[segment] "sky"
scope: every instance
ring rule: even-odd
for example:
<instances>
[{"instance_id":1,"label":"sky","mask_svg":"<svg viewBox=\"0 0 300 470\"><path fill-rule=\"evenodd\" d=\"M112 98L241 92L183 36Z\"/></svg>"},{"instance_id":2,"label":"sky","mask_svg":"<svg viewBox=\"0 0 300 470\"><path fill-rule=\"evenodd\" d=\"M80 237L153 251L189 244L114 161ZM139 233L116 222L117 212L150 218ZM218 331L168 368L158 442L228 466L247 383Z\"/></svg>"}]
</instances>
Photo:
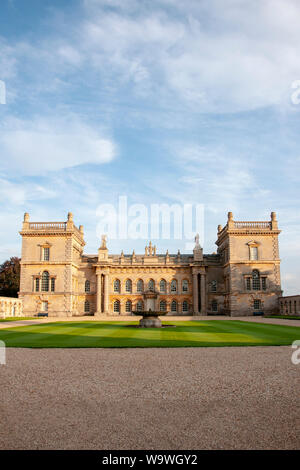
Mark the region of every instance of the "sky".
<instances>
[{"instance_id":1,"label":"sky","mask_svg":"<svg viewBox=\"0 0 300 470\"><path fill-rule=\"evenodd\" d=\"M84 226L87 253L96 253L100 243L97 227L99 220L99 204L118 204L119 196L127 196L128 205L142 204L149 208L151 204L202 204L204 208L204 253L214 252L218 224L225 225L228 211L232 211L236 220L269 220L271 211L276 211L279 223L282 284L285 295L299 294L300 265L299 260L300 234L299 198L300 168L300 62L299 55L300 33L300 2L294 0L137 0L0 0L0 86L5 84L5 103L0 103L0 262L21 252L20 231L24 212L29 212L31 221L65 221L69 211L73 212L75 224ZM149 240L107 239L110 252L141 253ZM159 252L185 252L185 240L153 240Z\"/></svg>"}]
</instances>

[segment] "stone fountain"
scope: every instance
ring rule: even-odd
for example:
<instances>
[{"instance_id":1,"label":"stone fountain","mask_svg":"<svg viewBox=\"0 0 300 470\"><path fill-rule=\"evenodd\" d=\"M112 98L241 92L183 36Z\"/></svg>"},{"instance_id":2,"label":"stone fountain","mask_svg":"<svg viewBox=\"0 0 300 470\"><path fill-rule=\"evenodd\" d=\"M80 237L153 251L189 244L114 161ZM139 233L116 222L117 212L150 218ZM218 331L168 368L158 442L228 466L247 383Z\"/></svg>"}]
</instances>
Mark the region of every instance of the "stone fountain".
<instances>
[{"instance_id":1,"label":"stone fountain","mask_svg":"<svg viewBox=\"0 0 300 470\"><path fill-rule=\"evenodd\" d=\"M166 315L167 312L155 311L154 308L155 304L155 300L157 297L157 293L154 291L148 291L144 293L145 304L145 308L146 307L144 311L134 311L133 313L136 315L143 316L139 323L140 327L147 328L162 328L162 323L159 316Z\"/></svg>"}]
</instances>

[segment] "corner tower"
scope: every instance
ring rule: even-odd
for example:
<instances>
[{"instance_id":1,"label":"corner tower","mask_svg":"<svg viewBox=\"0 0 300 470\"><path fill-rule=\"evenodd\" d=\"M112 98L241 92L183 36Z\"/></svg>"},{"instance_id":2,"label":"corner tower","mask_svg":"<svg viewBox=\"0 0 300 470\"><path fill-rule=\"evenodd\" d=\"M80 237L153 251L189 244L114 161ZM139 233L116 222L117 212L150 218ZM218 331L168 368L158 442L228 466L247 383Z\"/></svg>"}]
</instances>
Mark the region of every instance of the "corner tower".
<instances>
[{"instance_id":1,"label":"corner tower","mask_svg":"<svg viewBox=\"0 0 300 470\"><path fill-rule=\"evenodd\" d=\"M68 213L67 222L30 222L29 214L25 213L22 229L20 233L22 237L21 274L19 298L23 299L23 311L25 315L43 312L58 316L70 316L76 312L77 308L78 276L78 270L84 245L83 226L77 228L74 223L72 213Z\"/></svg>"},{"instance_id":2,"label":"corner tower","mask_svg":"<svg viewBox=\"0 0 300 470\"><path fill-rule=\"evenodd\" d=\"M226 227L218 226L218 238L216 242L222 265L225 284L224 301L224 311L231 316L255 315L261 313L272 313L277 311L278 305L278 299L281 294L280 265L278 239L279 232L276 213L272 211L270 221L235 221L232 212L229 212Z\"/></svg>"}]
</instances>

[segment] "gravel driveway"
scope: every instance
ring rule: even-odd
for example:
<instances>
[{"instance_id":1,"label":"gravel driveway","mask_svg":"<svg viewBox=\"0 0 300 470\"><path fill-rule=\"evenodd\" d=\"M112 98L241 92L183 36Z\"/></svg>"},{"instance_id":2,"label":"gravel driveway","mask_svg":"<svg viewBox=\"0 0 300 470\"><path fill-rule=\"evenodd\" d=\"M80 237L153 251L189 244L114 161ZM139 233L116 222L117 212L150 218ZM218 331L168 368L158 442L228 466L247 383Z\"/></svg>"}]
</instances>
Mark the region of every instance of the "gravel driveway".
<instances>
[{"instance_id":1,"label":"gravel driveway","mask_svg":"<svg viewBox=\"0 0 300 470\"><path fill-rule=\"evenodd\" d=\"M0 449L6 449L236 449L296 449L300 447L300 365L291 364L291 347L230 347L223 348L125 349L20 349L8 348L7 353L7 365L0 365Z\"/></svg>"}]
</instances>

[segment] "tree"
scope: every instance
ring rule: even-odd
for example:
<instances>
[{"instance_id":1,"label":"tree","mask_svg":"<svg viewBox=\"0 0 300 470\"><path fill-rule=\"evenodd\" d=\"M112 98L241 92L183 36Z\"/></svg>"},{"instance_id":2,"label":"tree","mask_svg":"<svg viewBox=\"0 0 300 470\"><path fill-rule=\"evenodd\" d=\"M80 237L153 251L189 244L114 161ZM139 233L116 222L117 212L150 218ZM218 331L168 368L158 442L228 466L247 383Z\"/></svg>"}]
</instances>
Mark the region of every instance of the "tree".
<instances>
[{"instance_id":1,"label":"tree","mask_svg":"<svg viewBox=\"0 0 300 470\"><path fill-rule=\"evenodd\" d=\"M11 257L10 260L6 260L0 267L0 295L8 297L17 297L20 285L20 258L16 257Z\"/></svg>"}]
</instances>

